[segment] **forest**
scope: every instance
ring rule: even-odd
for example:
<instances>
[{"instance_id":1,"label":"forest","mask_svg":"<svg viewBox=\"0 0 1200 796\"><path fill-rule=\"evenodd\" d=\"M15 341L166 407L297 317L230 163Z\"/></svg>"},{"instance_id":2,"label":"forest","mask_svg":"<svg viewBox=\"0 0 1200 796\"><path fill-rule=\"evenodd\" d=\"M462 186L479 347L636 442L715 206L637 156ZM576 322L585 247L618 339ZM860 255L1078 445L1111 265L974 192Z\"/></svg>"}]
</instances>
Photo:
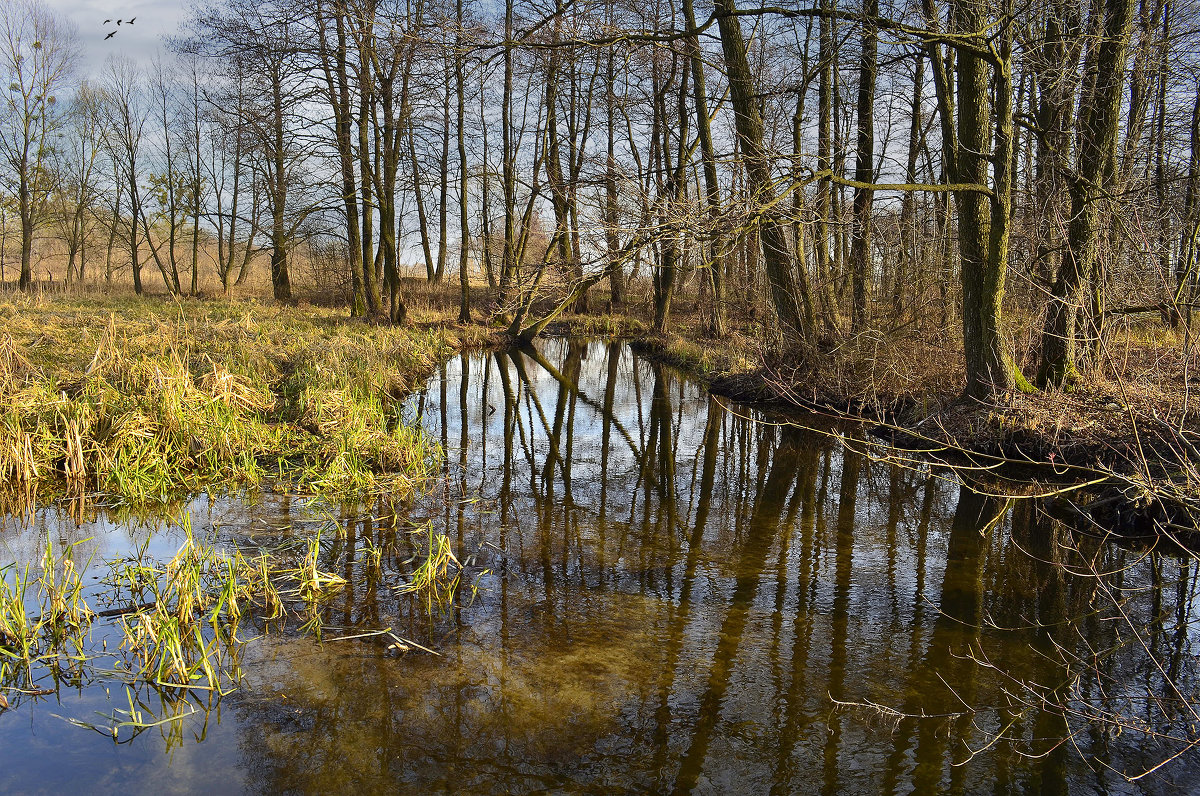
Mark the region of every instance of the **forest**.
<instances>
[{"instance_id":1,"label":"forest","mask_svg":"<svg viewBox=\"0 0 1200 796\"><path fill-rule=\"evenodd\" d=\"M1032 792L1196 792L1200 738L1200 451L1195 326L1200 289L1200 6L1191 0L794 0L768 5L732 0L199 0L153 53L123 47L134 19L94 21L100 37L40 0L0 1L0 372L0 750L0 790L67 789L110 767L111 749L80 744L70 767L29 749L29 729L4 718L26 711L64 721L45 737L118 743L128 786L280 792L424 787L437 792ZM208 765L183 765L170 756L186 747Z\"/></svg>"},{"instance_id":2,"label":"forest","mask_svg":"<svg viewBox=\"0 0 1200 796\"><path fill-rule=\"evenodd\" d=\"M179 295L227 293L263 270L278 301L308 295L345 302L353 314L405 323L408 280L457 283L460 320L469 320L472 286L485 292L484 319L503 318L510 332L528 339L561 311L617 311L634 299L646 306L653 331L667 331L680 303L702 318L701 331L720 338L733 323L792 359L811 358L862 338L954 332L967 395L982 397L1045 386L1068 387L1105 366L1117 328L1158 318L1173 330L1190 321L1195 279L1200 108L1195 13L1180 2L926 3L920 6L695 7L582 2L482 4L422 2L237 2L199 6L150 67L112 55L98 73L80 75L73 27L33 0L6 4L3 62L10 81L4 123L3 280L25 288L52 280L96 290L116 284Z\"/></svg>"}]
</instances>

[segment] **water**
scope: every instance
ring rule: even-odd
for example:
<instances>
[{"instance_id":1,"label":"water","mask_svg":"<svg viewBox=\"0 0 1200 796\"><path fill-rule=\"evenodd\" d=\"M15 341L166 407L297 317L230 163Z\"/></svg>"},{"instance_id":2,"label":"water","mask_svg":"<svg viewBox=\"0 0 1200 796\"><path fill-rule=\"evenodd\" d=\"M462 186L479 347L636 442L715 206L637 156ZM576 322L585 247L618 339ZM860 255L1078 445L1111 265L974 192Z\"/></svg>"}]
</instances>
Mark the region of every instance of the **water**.
<instances>
[{"instance_id":1,"label":"water","mask_svg":"<svg viewBox=\"0 0 1200 796\"><path fill-rule=\"evenodd\" d=\"M1168 555L1110 544L1049 518L1038 503L978 495L947 474L897 466L842 451L825 430L807 431L707 394L667 368L639 359L621 344L552 340L532 351L464 356L448 362L409 408L449 454L442 492L412 508L399 525L429 523L449 537L468 574L454 605L442 611L396 593L406 556L389 551L378 582L364 577L364 551L398 538L389 518L344 510L335 518L345 533L325 550L328 563L353 583L328 609L326 619L349 633L389 627L441 654L398 654L376 639L324 643L275 632L246 646L242 687L231 696L143 694L153 716L198 710L183 720L114 740L65 722L128 707L124 688L100 679L22 703L0 716L0 792L112 791L570 793L1050 793L1191 792L1200 787L1200 757L1194 750L1134 784L1124 779L1185 748L1199 724L1184 703L1196 704L1195 565ZM91 538L76 551L114 556L145 539L170 554L179 531L118 518L75 524L65 508L49 508L0 530L1 560L35 560L49 533L56 545ZM190 505L193 524L244 542L304 534L314 510L282 495L254 500L200 498ZM1171 737L1157 740L1090 720L1102 710Z\"/></svg>"}]
</instances>

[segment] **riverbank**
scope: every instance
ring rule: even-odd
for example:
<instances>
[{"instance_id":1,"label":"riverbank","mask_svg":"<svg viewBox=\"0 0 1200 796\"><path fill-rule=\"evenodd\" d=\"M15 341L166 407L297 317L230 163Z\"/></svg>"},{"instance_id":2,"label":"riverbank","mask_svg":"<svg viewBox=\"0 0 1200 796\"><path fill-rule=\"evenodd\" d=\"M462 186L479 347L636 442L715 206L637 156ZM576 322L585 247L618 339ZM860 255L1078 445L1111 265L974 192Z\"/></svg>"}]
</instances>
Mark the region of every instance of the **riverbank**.
<instances>
[{"instance_id":1,"label":"riverbank","mask_svg":"<svg viewBox=\"0 0 1200 796\"><path fill-rule=\"evenodd\" d=\"M498 343L500 329L480 324L456 325L455 297L433 285L410 302L410 325L399 329L348 318L344 307L284 306L253 299L172 300L165 297L5 296L0 302L0 423L7 433L0 447L0 478L23 489L56 478L138 502L215 485L256 484L274 477L300 490L347 497L409 492L428 472L437 447L399 421L399 403L455 350ZM1181 335L1154 325L1124 327L1115 335L1107 365L1072 392L1015 393L991 404L960 400L962 360L951 335L917 331L888 338L863 334L823 353L821 362L788 366L743 322L718 339L707 336L699 316L680 309L670 334L654 334L636 304L620 312L563 316L549 333L624 338L642 354L679 368L714 392L741 401L802 408L868 424L876 439L950 460L979 464L1015 463L1052 478L1068 466L1134 483L1147 492L1200 493L1200 453L1195 446L1200 414L1189 393L1196 357L1186 354ZM476 317L486 314L487 295L477 295Z\"/></svg>"},{"instance_id":2,"label":"riverbank","mask_svg":"<svg viewBox=\"0 0 1200 796\"><path fill-rule=\"evenodd\" d=\"M33 647L33 664L0 684L12 707L0 724L6 783L38 782L69 791L81 777L139 791L174 783L194 790L197 772L222 771L216 790L392 790L414 786L486 793L496 787L576 789L685 790L701 776L789 792L810 790L818 776L834 791L935 790L955 775L971 793L1014 782L1100 788L1123 770L1135 775L1186 747L1154 743L1177 728L1172 714L1136 725L1148 671L1168 673L1185 688L1197 660L1174 622L1193 623L1189 570L1158 550L1148 554L1060 526L1036 500L1010 500L960 487L947 473L875 460L805 429L774 424L775 414L717 399L676 369L642 359L620 341L547 338L497 357L479 349L444 362L410 398L431 438L447 440L451 470L423 499L389 506L334 507L277 493L197 497L179 508L195 527L113 519L77 524L59 503L6 526L10 584L19 573L71 573L93 611L84 660L56 679L54 647ZM178 616L181 604L192 606L191 648L122 645L159 616L154 633ZM1116 741L1069 756L1071 739L1110 727L1132 716ZM60 616L37 582L25 590L26 616ZM364 750L387 749L388 766L329 766ZM821 767L821 744L834 727L847 765ZM1013 694L1040 709L1011 734ZM439 588L415 591L439 559L452 565ZM963 767L958 750L995 739L992 749ZM1081 688L1046 701L1043 683L1079 682ZM1191 785L1190 768L1177 763L1162 777ZM675 706L670 717L642 697L649 689ZM746 744L746 716L760 717L751 732L776 744ZM50 543L60 566L38 567ZM190 602L197 574L205 600ZM1131 634L1166 644L1128 644ZM885 763L855 767L859 754ZM1074 725L1060 721L1067 697ZM1109 779L1093 777L1098 759Z\"/></svg>"},{"instance_id":3,"label":"riverbank","mask_svg":"<svg viewBox=\"0 0 1200 796\"><path fill-rule=\"evenodd\" d=\"M634 334L630 343L642 354L681 369L717 393L742 401L812 410L841 419L866 423L872 436L902 448L923 451L946 460L992 468L1002 463L1053 479L1072 467L1090 478L1108 474L1126 484L1137 484L1147 493L1167 491L1177 498L1200 490L1200 407L1191 395L1196 356L1181 354L1182 340L1161 340L1167 330L1150 334L1134 328L1118 336L1119 366L1108 366L1072 391L1044 390L1028 394L1015 392L989 404L961 398L961 353L934 340L915 336L886 345L867 338L826 353L817 367L770 365L771 357L748 339L733 334L718 340L689 339L680 335Z\"/></svg>"},{"instance_id":4,"label":"riverbank","mask_svg":"<svg viewBox=\"0 0 1200 796\"><path fill-rule=\"evenodd\" d=\"M488 337L482 327L456 327L432 307L414 314L412 325L400 329L348 319L344 309L262 303L255 300L174 300L158 297L6 296L0 300L0 478L7 490L26 494L49 482L65 482L73 489L106 493L137 504L206 488L278 480L306 492L359 499L387 493L405 496L428 476L440 453L437 445L400 418L401 400L452 353Z\"/></svg>"}]
</instances>

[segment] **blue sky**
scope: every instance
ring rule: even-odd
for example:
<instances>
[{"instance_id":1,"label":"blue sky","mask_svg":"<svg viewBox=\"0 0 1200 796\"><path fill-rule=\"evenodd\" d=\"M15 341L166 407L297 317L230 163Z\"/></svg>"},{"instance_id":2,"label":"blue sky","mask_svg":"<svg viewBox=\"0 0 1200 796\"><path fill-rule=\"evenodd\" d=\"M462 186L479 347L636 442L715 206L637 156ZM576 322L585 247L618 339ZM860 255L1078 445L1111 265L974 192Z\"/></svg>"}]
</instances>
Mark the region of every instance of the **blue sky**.
<instances>
[{"instance_id":1,"label":"blue sky","mask_svg":"<svg viewBox=\"0 0 1200 796\"><path fill-rule=\"evenodd\" d=\"M81 49L80 68L81 76L89 76L100 72L109 54L119 54L143 64L148 63L161 47L160 36L176 34L180 22L186 15L187 3L182 0L65 0L43 0L47 5L74 23L77 27ZM132 17L137 18L133 26L122 25L118 30L114 21L106 25L101 24L106 18L127 19ZM103 36L115 29L119 32L111 39L105 40Z\"/></svg>"}]
</instances>

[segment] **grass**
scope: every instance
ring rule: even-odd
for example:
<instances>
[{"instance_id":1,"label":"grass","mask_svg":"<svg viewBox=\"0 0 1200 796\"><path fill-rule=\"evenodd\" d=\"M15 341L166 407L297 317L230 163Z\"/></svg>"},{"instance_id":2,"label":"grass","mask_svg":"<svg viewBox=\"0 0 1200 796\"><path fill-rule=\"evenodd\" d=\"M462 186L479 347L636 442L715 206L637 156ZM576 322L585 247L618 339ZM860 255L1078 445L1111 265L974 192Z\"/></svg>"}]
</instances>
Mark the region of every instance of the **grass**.
<instances>
[{"instance_id":1,"label":"grass","mask_svg":"<svg viewBox=\"0 0 1200 796\"><path fill-rule=\"evenodd\" d=\"M38 662L58 669L72 670L83 660L87 637L95 615L82 596L82 580L68 555L56 558L48 541L42 563L36 570L29 566L22 567L12 564L0 569L0 682L13 682L25 687L33 688L32 670Z\"/></svg>"},{"instance_id":2,"label":"grass","mask_svg":"<svg viewBox=\"0 0 1200 796\"><path fill-rule=\"evenodd\" d=\"M160 299L4 296L0 306L0 481L29 487L58 478L135 502L157 501L216 485L255 484L274 477L304 491L347 499L412 492L429 474L439 454L436 444L401 418L401 401L420 380L456 348L484 337L484 331L428 321L402 329L348 320L342 310L264 305L254 301L173 301Z\"/></svg>"},{"instance_id":3,"label":"grass","mask_svg":"<svg viewBox=\"0 0 1200 796\"><path fill-rule=\"evenodd\" d=\"M404 417L403 404L410 391L455 349L487 340L487 328L454 326L432 305L413 310L414 324L402 329L347 319L343 309L271 306L254 301L176 301L160 298L0 295L0 507L28 516L42 493L73 495L82 507L95 497L134 512L169 506L185 493L277 481L281 487L344 503L403 500L427 485L440 463L440 446ZM326 627L329 598L352 587L335 569L344 543L340 529L326 542L321 535L337 522L273 550L251 550L194 536L185 517L183 545L168 560L154 560L143 547L125 557L78 569L72 547L55 556L49 544L40 564L0 569L0 688L19 695L44 693L41 682L121 682L130 690L129 710L115 711L104 727L67 719L102 732L138 731L195 714L194 701L166 700L179 710L149 711L141 695L146 686L161 693L221 693L239 680L244 621L253 617L255 634L274 623L321 638ZM405 600L428 590L431 607L453 598L459 577L444 537L407 560L412 573L388 572L383 560L400 560L388 542L365 544L354 579L369 589L403 576ZM96 588L85 589L81 571L104 573ZM418 647L383 629L362 635L386 633L402 651Z\"/></svg>"},{"instance_id":4,"label":"grass","mask_svg":"<svg viewBox=\"0 0 1200 796\"><path fill-rule=\"evenodd\" d=\"M99 582L105 593L85 592L80 570L74 563L73 545L56 557L49 541L39 567L9 565L0 574L0 683L11 688L36 689L41 675L49 671L56 681L90 682L101 669L128 683L147 682L160 686L217 690L236 677L239 643L235 632L246 610L257 604L261 613L282 610L276 582L281 575L273 563L247 560L238 550L228 554L218 544L197 541L186 518L182 524L186 540L170 561L158 562L147 556L144 547L126 558L101 563L108 573ZM109 653L107 637L96 650L96 623L112 621L119 627L119 649ZM116 664L105 670L98 662ZM97 610L106 603L117 607Z\"/></svg>"},{"instance_id":5,"label":"grass","mask_svg":"<svg viewBox=\"0 0 1200 796\"><path fill-rule=\"evenodd\" d=\"M455 599L463 571L445 536L424 525L410 532L386 534L377 544L368 538L349 540L340 521L327 516L315 532L287 528L278 545L267 549L230 543L214 533L202 537L194 533L188 514L176 523L183 539L173 556L161 560L147 553L147 542L121 557L76 565L76 544L55 553L49 538L40 562L22 567L12 564L0 570L0 693L11 692L18 705L21 695L53 693L43 685L118 683L131 689L130 709L111 716L105 732L149 727L158 719L143 720L133 703L132 691L228 693L241 680L243 651L248 640L274 629L322 638L331 620L344 621L344 602L333 612L331 598L358 590L364 594L387 589L400 601L416 600L431 614L444 610ZM350 633L331 640L359 639L393 642L388 649L433 651L395 635L390 627L337 628ZM392 571L383 561L399 561L401 549L413 549L404 572ZM95 730L99 726L67 719ZM183 719L193 710L175 715Z\"/></svg>"},{"instance_id":6,"label":"grass","mask_svg":"<svg viewBox=\"0 0 1200 796\"><path fill-rule=\"evenodd\" d=\"M416 564L409 576L408 582L400 588L400 593L419 593L425 596L427 613L433 614L436 607L443 610L450 605L461 584L463 565L454 554L449 538L444 533L435 533L432 523L427 523L424 528L414 532L413 538L423 537L422 543L418 543L416 552L409 562Z\"/></svg>"}]
</instances>

